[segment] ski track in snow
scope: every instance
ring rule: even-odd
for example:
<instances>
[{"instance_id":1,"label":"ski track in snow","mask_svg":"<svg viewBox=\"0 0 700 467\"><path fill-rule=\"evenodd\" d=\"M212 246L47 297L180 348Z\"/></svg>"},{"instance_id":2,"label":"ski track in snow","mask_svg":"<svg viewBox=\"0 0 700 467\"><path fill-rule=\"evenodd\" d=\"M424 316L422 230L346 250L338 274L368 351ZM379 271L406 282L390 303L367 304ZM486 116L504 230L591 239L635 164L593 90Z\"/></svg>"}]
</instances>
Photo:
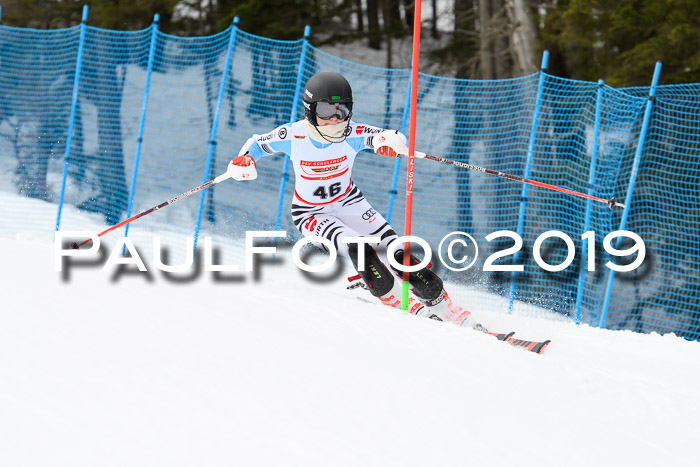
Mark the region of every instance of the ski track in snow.
<instances>
[{"instance_id":1,"label":"ski track in snow","mask_svg":"<svg viewBox=\"0 0 700 467\"><path fill-rule=\"evenodd\" d=\"M636 466L687 465L700 457L699 345L674 336L603 330L560 321L503 313L508 302L450 284L451 295L475 310L476 319L496 331L516 331L516 338L553 340L542 356L528 353L474 331L421 318L361 300L344 290L345 273L325 283L308 279L280 252L279 264L263 265L259 281L248 273L201 274L197 278L176 283L154 268L149 274L131 271L117 276L96 266L70 268L70 280L55 271L52 233L1 226L3 308L0 314L0 464L10 466L129 466L331 465L422 466L429 465ZM35 223L55 215L55 205L5 196L2 207L24 205ZM67 209L66 216L81 216L87 230L102 230L93 218Z\"/></svg>"}]
</instances>

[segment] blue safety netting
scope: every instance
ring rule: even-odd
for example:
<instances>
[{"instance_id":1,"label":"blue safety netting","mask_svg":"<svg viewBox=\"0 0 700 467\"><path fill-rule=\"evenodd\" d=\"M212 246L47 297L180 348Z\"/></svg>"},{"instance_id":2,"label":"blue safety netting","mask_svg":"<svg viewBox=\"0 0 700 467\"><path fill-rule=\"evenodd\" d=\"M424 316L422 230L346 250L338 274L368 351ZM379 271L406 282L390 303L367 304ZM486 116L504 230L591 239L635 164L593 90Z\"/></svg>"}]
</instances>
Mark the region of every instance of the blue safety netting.
<instances>
[{"instance_id":1,"label":"blue safety netting","mask_svg":"<svg viewBox=\"0 0 700 467\"><path fill-rule=\"evenodd\" d=\"M616 282L610 308L616 312L606 321L608 326L639 331L654 330L660 332L671 329L677 334L694 340L700 337L700 178L700 84L658 86L653 103L653 111L629 216L628 229L638 233L647 244L648 257L640 270ZM624 93L636 96L649 95L649 87L623 88ZM621 166L622 173L629 171L633 161L628 158Z\"/></svg>"},{"instance_id":2,"label":"blue safety netting","mask_svg":"<svg viewBox=\"0 0 700 467\"><path fill-rule=\"evenodd\" d=\"M649 101L650 87L616 89L597 83L558 78L543 72L507 80L462 80L419 74L416 147L430 154L542 182L598 197L625 202L638 164L628 207L611 209L605 204L429 160L416 161L412 232L428 241L435 252L442 238L452 231L470 232L479 245L478 262L468 271L454 272L434 261L442 277L511 299L511 304L533 303L578 322L644 332L673 332L692 339L700 339L700 194L700 84L657 87L655 99ZM307 40L279 41L258 37L233 27L210 37L179 37L161 33L156 24L142 31L111 31L84 25L55 31L0 27L0 191L37 199L56 206L56 222L40 222L29 213L6 207L6 224L37 231L84 230L81 218L70 213L89 213L103 229L201 184L221 174L247 138L304 116L300 94L307 79L318 71L339 71L353 85L355 121L408 132L410 70L372 67L346 61L311 46ZM287 230L287 245L299 237L288 215L292 191L286 159L272 156L259 162L259 179L252 183L222 183L137 221L111 235L127 235L137 243L168 232L202 238L212 236L224 247L239 242L247 230ZM365 153L359 158L352 176L368 199L402 233L404 223L406 162ZM641 236L646 246L646 258L640 269L612 274L606 262L630 263L637 255L614 259L605 251L602 238L620 227L623 214L627 216L625 228ZM574 262L562 272L547 272L536 261L533 247L541 235L553 229L564 233L574 242ZM522 248L495 261L494 265L523 265L523 272L483 271L486 258L515 244L505 235L488 242L486 237L496 231L515 231L522 239ZM565 240L550 238L539 249L543 260L554 266L569 257ZM184 257L188 246L164 234L172 258ZM642 131L645 109L651 101L651 118L647 134ZM588 231L595 232L595 244L588 244L581 236ZM616 244L619 249L634 246L628 238ZM588 271L588 256L593 258L595 271ZM609 307L603 300L611 284Z\"/></svg>"}]
</instances>

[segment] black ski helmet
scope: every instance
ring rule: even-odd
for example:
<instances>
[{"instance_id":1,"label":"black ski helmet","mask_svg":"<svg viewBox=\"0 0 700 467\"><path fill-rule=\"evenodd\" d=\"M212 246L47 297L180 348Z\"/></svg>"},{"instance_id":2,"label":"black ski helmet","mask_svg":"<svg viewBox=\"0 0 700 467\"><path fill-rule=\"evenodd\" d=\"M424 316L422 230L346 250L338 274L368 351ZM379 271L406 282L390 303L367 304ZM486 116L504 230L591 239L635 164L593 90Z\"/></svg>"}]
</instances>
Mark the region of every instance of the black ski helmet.
<instances>
[{"instance_id":1,"label":"black ski helmet","mask_svg":"<svg viewBox=\"0 0 700 467\"><path fill-rule=\"evenodd\" d=\"M305 112L305 118L315 126L316 124L316 106L318 102L326 102L336 104L345 104L350 111L347 120L351 118L353 100L351 87L349 83L341 74L333 72L321 72L312 76L307 82L304 90L303 97Z\"/></svg>"}]
</instances>

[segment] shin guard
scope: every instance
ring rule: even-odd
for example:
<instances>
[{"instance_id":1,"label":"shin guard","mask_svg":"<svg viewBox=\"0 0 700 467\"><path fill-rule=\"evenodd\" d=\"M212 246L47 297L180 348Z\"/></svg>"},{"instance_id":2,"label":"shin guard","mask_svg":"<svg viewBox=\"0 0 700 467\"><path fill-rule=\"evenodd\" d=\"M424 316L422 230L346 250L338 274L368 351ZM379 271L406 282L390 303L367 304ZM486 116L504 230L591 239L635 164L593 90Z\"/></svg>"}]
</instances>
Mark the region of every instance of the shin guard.
<instances>
[{"instance_id":1,"label":"shin guard","mask_svg":"<svg viewBox=\"0 0 700 467\"><path fill-rule=\"evenodd\" d=\"M427 268L417 271L409 273L409 283L415 295L427 306L433 306L444 300L445 294L442 280L433 272ZM394 257L399 264L403 264L404 253L403 249L395 252ZM420 262L411 254L410 261L410 265L415 265ZM401 271L394 269L398 275L403 273Z\"/></svg>"},{"instance_id":2,"label":"shin guard","mask_svg":"<svg viewBox=\"0 0 700 467\"><path fill-rule=\"evenodd\" d=\"M358 265L358 244L350 244L348 249L351 260L358 273L367 285L371 294L376 297L380 297L385 295L391 291L394 284L394 276L381 261L372 247L364 243L365 266L363 271L359 270Z\"/></svg>"}]
</instances>

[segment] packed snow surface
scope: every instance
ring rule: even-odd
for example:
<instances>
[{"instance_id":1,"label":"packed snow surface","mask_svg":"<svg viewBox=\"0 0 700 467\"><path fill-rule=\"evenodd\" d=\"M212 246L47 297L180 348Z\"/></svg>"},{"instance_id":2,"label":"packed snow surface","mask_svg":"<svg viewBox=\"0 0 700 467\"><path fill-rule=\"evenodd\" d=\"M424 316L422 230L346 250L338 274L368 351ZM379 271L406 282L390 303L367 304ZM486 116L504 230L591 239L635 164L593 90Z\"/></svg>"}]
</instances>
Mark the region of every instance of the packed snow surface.
<instances>
[{"instance_id":1,"label":"packed snow surface","mask_svg":"<svg viewBox=\"0 0 700 467\"><path fill-rule=\"evenodd\" d=\"M0 313L0 464L4 466L359 466L636 466L691 465L700 458L700 371L700 344L669 335L645 335L505 313L497 300L484 301L478 292L448 284L448 291L463 305L478 310L473 317L495 331L516 331L521 338L553 341L541 356L529 353L472 330L417 317L362 300L344 289L345 274L325 281L311 279L292 264L289 251L278 253L276 262L263 264L256 274L203 272L183 278L151 267L142 273L133 266L103 271L100 261L55 271L53 235L13 223L0 226L2 307ZM0 198L0 215L22 208L32 223L55 222L55 204L6 197ZM85 217L86 230L100 231L94 217ZM82 216L67 207L65 216Z\"/></svg>"}]
</instances>

